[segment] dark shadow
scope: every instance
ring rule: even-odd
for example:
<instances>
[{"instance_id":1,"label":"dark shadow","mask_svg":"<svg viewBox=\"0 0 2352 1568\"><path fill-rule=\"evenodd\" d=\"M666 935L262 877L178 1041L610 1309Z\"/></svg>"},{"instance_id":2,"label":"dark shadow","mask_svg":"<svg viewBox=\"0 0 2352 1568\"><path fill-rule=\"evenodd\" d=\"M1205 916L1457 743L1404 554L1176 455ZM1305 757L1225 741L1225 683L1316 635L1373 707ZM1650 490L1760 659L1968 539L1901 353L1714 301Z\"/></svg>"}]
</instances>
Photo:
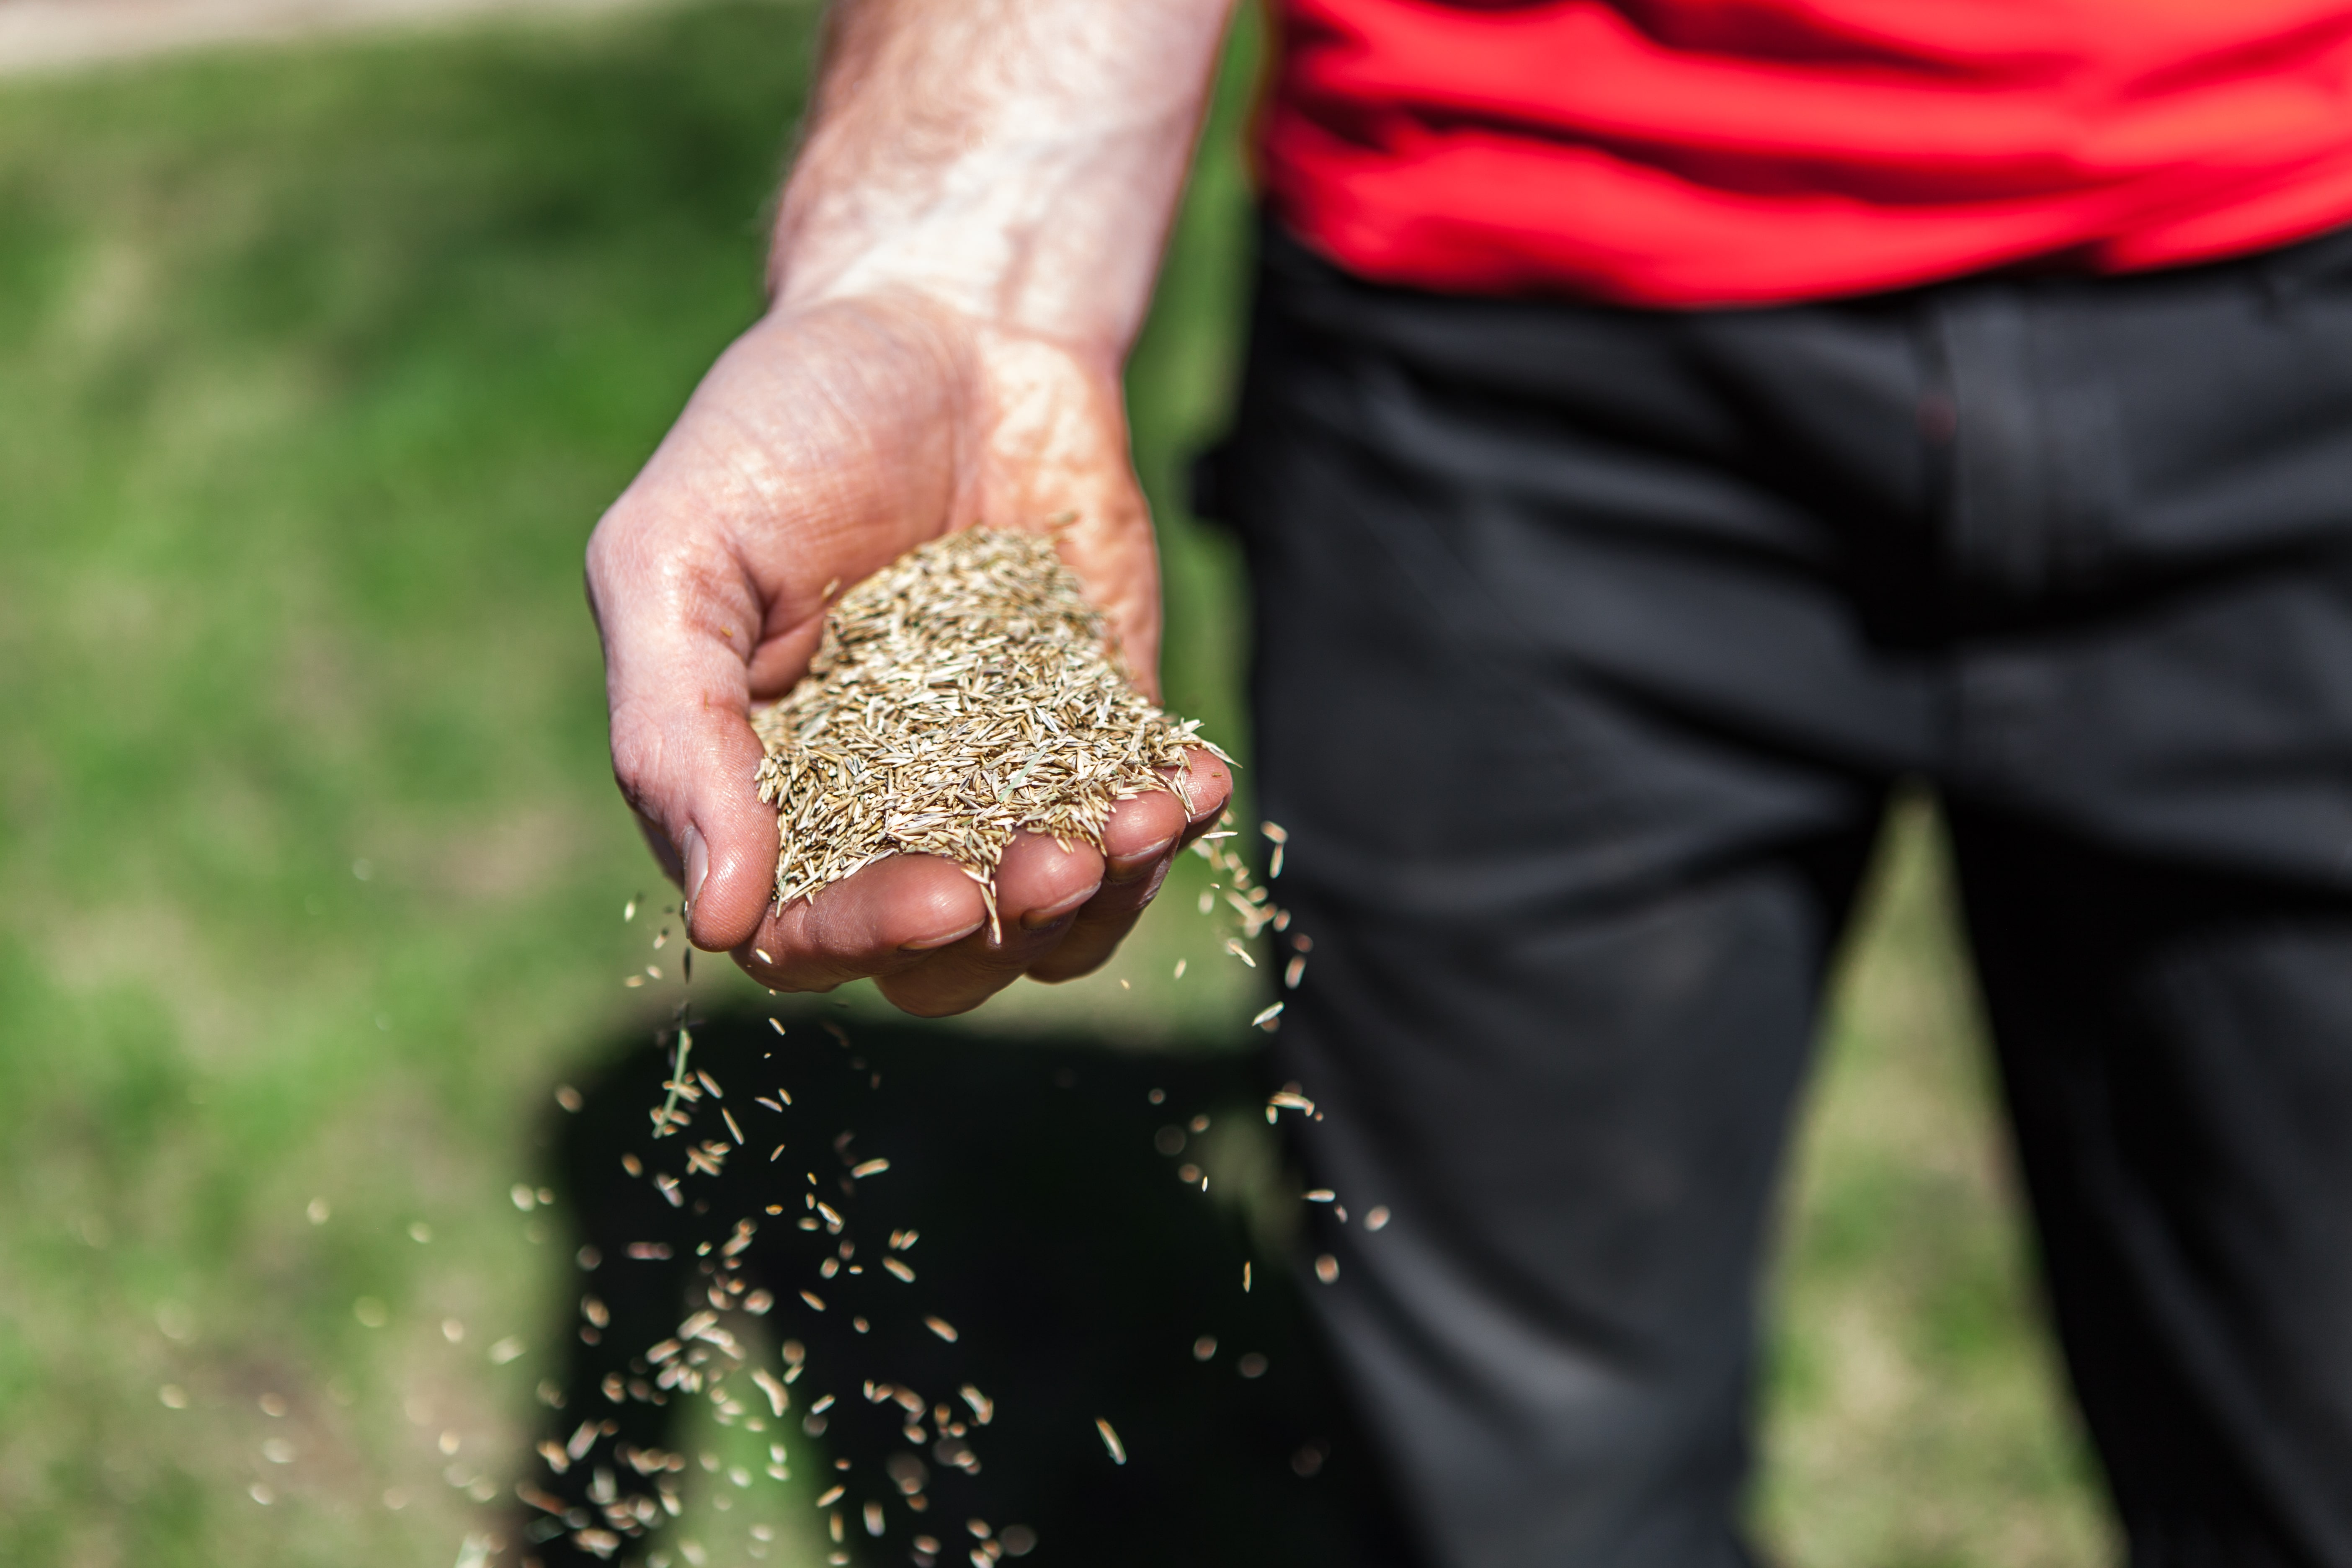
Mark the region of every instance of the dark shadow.
<instances>
[{"instance_id":1,"label":"dark shadow","mask_svg":"<svg viewBox=\"0 0 2352 1568\"><path fill-rule=\"evenodd\" d=\"M840 1563L892 1563L968 1557L967 1519L981 1518L1036 1564L1369 1564L1403 1562L1371 1457L1355 1435L1286 1264L1254 1255L1243 1211L1179 1179L1202 1142L1192 1119L1264 1126L1263 1062L1254 1051L1136 1052L1075 1037L1009 1042L919 1025L837 1024L838 1012L803 1005L777 1035L761 1016L696 1024L689 1060L724 1091L685 1106L692 1123L667 1139L650 1136L674 1047L642 1044L622 1051L557 1131L556 1182L581 1230L584 1319L562 1326L571 1361L546 1437L579 1454L525 1484L537 1507L523 1555L551 1568L641 1558L662 1542L637 1523L684 1481L675 1418L694 1393L661 1373L697 1358L725 1375L737 1422L791 1428L803 1495L842 1484ZM717 1300L730 1303L713 1328L749 1358L741 1366L709 1340L676 1344L682 1321ZM781 1419L750 1369L781 1378L805 1353ZM690 1149L718 1144L718 1173L690 1171ZM1126 1460L1114 1464L1097 1419L1111 1422ZM866 1504L879 1504L883 1535L868 1535ZM959 1393L982 1390L988 1420Z\"/></svg>"}]
</instances>

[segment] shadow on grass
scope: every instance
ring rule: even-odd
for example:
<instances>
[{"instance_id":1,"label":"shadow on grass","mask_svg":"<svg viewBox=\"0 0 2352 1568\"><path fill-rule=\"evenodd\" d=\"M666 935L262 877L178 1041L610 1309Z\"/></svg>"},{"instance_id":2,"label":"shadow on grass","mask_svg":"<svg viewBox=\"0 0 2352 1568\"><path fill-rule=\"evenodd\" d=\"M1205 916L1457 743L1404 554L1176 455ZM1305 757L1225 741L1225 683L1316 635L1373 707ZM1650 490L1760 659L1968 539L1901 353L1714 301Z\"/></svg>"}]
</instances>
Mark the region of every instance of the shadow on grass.
<instances>
[{"instance_id":1,"label":"shadow on grass","mask_svg":"<svg viewBox=\"0 0 2352 1568\"><path fill-rule=\"evenodd\" d=\"M1253 1237L1251 1222L1296 1201L1276 1170L1259 1057L1240 1051L1139 1054L1070 1037L1009 1044L917 1025L841 1024L803 1010L777 1036L762 1016L725 1017L693 1026L688 1081L705 1090L681 1133L651 1137L675 1046L640 1045L619 1053L556 1138L562 1210L583 1217L583 1317L562 1327L572 1351L547 1442L568 1453L537 1478L528 1552L549 1568L653 1552L688 1460L672 1451L698 1379L720 1374L719 1419L782 1440L800 1490L845 1489L826 1506L834 1562L962 1562L977 1544L964 1521L987 1521L1002 1551L1043 1563L1370 1563L1402 1561L1372 1459L1349 1422L1288 1268ZM1245 1189L1205 1194L1181 1174L1194 1158ZM698 1310L713 1338L677 1340ZM1097 1421L1107 1421L1125 1451L1117 1463Z\"/></svg>"}]
</instances>

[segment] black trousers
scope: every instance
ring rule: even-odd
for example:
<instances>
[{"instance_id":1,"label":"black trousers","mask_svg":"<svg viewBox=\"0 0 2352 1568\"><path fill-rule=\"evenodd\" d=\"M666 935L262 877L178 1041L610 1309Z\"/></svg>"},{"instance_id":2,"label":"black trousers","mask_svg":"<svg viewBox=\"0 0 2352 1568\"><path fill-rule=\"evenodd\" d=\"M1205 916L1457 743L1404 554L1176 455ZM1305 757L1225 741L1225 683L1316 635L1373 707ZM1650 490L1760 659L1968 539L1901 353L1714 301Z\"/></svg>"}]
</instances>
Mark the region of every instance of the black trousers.
<instances>
[{"instance_id":1,"label":"black trousers","mask_svg":"<svg viewBox=\"0 0 2352 1568\"><path fill-rule=\"evenodd\" d=\"M1256 586L1257 787L1290 836L1282 894L1316 947L1279 1039L1287 1067L1324 1107L1304 1154L1354 1214L1317 1235L1342 1270L1314 1296L1440 1568L1688 1568L1735 1563L1760 1244L1824 974L1892 784L1924 778L1941 795L2063 1347L2139 1565L2352 1564L2352 241L2340 237L2228 265L2133 279L1981 278L1895 296L1780 309L1689 313L1443 297L1364 284L1269 237L1238 431L1210 471L1213 498L1248 539Z\"/></svg>"}]
</instances>

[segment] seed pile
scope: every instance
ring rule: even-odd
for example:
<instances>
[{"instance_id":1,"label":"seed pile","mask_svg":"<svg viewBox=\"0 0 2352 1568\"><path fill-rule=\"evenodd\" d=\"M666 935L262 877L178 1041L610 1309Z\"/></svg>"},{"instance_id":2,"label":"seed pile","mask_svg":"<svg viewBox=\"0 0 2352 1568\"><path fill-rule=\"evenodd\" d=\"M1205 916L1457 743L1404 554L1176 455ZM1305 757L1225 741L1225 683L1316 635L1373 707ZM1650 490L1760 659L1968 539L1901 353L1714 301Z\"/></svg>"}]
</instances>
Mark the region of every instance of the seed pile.
<instances>
[{"instance_id":1,"label":"seed pile","mask_svg":"<svg viewBox=\"0 0 2352 1568\"><path fill-rule=\"evenodd\" d=\"M753 724L768 752L757 778L761 799L779 807L782 839L774 891L779 904L814 896L891 852L929 853L952 860L980 885L994 924L993 874L1013 833L1029 829L1097 847L1114 802L1162 787L1184 795L1185 749L1212 746L1137 691L1108 645L1107 626L1046 534L972 528L927 543L846 593L831 609L809 674L781 701L754 714Z\"/></svg>"}]
</instances>

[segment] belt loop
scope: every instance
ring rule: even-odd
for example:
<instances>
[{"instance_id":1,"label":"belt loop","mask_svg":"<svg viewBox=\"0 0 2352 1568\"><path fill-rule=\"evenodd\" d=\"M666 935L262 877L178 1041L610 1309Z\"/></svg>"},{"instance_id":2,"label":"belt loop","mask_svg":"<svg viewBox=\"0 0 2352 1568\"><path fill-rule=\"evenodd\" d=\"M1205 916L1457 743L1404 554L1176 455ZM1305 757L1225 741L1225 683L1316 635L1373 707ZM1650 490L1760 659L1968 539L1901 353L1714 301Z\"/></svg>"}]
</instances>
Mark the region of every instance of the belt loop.
<instances>
[{"instance_id":1,"label":"belt loop","mask_svg":"<svg viewBox=\"0 0 2352 1568\"><path fill-rule=\"evenodd\" d=\"M1954 286L1942 293L1937 316L1954 412L1948 515L1949 563L1960 598L2029 594L2040 586L2042 574L2036 542L2042 531L2045 499L2040 487L2037 433L2042 422L2035 381L2029 369L2028 328L2022 301L2012 285L1988 281Z\"/></svg>"},{"instance_id":2,"label":"belt loop","mask_svg":"<svg viewBox=\"0 0 2352 1568\"><path fill-rule=\"evenodd\" d=\"M2095 318L2107 296L2099 285L2043 288L2032 280L1985 280L1951 288L1937 311L1955 411L1948 512L1948 558L1958 596L2010 606L2090 582L2105 565L2123 485L2119 419L2111 371L2094 348Z\"/></svg>"}]
</instances>

